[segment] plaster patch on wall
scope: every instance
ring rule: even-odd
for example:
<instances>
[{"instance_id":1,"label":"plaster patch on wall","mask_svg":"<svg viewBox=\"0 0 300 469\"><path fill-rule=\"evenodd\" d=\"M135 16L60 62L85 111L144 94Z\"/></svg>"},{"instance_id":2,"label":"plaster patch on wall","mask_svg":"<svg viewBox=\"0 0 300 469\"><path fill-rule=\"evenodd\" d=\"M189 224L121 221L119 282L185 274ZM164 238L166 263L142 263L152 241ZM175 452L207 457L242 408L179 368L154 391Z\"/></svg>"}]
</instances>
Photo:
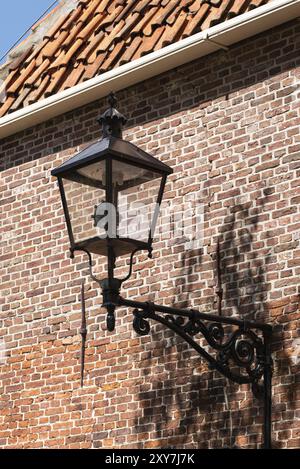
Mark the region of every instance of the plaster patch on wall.
<instances>
[{"instance_id":1,"label":"plaster patch on wall","mask_svg":"<svg viewBox=\"0 0 300 469\"><path fill-rule=\"evenodd\" d=\"M291 360L294 365L298 365L300 362L300 337L299 337L292 342L292 348L293 352L291 356Z\"/></svg>"},{"instance_id":2,"label":"plaster patch on wall","mask_svg":"<svg viewBox=\"0 0 300 469\"><path fill-rule=\"evenodd\" d=\"M294 241L299 241L300 239L300 231L297 231L293 233L293 237Z\"/></svg>"},{"instance_id":3,"label":"plaster patch on wall","mask_svg":"<svg viewBox=\"0 0 300 469\"><path fill-rule=\"evenodd\" d=\"M5 364L6 362L6 346L5 341L4 339L0 339L0 364Z\"/></svg>"},{"instance_id":4,"label":"plaster patch on wall","mask_svg":"<svg viewBox=\"0 0 300 469\"><path fill-rule=\"evenodd\" d=\"M293 87L295 88L292 94L291 93L292 102L297 104L298 103L300 102L300 80L298 77L294 76L294 80Z\"/></svg>"}]
</instances>

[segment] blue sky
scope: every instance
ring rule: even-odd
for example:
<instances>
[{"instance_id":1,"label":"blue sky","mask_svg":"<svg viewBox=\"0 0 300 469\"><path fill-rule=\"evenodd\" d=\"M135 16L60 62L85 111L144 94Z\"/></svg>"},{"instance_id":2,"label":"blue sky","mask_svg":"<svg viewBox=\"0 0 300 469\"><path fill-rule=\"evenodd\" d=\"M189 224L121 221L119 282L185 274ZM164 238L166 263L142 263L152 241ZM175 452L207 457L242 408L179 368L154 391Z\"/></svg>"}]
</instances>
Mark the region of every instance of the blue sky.
<instances>
[{"instance_id":1,"label":"blue sky","mask_svg":"<svg viewBox=\"0 0 300 469\"><path fill-rule=\"evenodd\" d=\"M55 0L6 0L1 2L0 13L0 59L4 54L14 43L47 9Z\"/></svg>"}]
</instances>

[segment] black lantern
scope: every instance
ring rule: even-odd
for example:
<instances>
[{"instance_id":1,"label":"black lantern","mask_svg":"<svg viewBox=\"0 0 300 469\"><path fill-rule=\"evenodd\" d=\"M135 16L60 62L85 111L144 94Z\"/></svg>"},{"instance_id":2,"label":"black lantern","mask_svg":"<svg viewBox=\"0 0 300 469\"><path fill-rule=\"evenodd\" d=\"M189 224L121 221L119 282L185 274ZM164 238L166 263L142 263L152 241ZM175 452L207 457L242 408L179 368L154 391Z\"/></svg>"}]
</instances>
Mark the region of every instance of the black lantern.
<instances>
[{"instance_id":1,"label":"black lantern","mask_svg":"<svg viewBox=\"0 0 300 469\"><path fill-rule=\"evenodd\" d=\"M126 118L115 109L116 101L112 93L109 98L110 107L98 120L103 129L102 139L89 146L52 171L52 176L57 176L69 235L72 255L77 250L84 250L90 257L92 253L106 256L108 260L108 279L101 283L104 294L104 305L111 311L109 298L113 292L118 290L121 282L114 278L115 259L119 256L131 254L131 271L133 254L139 250L147 250L151 257L153 237L167 176L173 172L171 168L131 143L122 139L122 127L126 122ZM110 319L108 326L110 330L114 328L114 320L109 313Z\"/></svg>"}]
</instances>

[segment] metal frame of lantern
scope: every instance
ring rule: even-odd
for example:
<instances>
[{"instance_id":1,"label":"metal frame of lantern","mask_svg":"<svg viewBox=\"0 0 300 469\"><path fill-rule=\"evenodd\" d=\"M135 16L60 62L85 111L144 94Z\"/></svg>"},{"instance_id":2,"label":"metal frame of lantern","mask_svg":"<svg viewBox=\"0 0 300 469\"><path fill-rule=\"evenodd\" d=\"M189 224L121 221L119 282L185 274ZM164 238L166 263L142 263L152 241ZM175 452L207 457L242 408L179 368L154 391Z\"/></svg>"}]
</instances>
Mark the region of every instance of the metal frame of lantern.
<instances>
[{"instance_id":1,"label":"metal frame of lantern","mask_svg":"<svg viewBox=\"0 0 300 469\"><path fill-rule=\"evenodd\" d=\"M154 214L147 243L140 243L136 242L130 255L129 272L125 278L121 279L114 278L114 270L116 257L112 240L107 237L108 278L98 279L93 273L93 265L91 253L86 246L78 245L74 240L62 178L64 173L58 168L51 173L57 177L71 245L70 249L72 259L76 251L83 251L88 255L90 277L101 286L103 297L103 306L107 311L107 326L109 331L113 331L115 327L115 308L120 307L133 308L133 327L137 334L146 336L150 331L149 319L158 322L174 332L186 342L203 358L207 361L211 370L216 370L231 381L240 384L250 384L255 397L263 399L264 415L263 448L271 449L272 383L272 364L271 349L272 327L267 324L222 316L222 299L223 291L221 283L220 252L220 246L218 242L216 252L216 263L217 269L216 292L218 299L218 315L203 313L193 310L162 306L149 302L141 302L123 298L120 294L122 283L129 279L132 273L134 255L140 250L147 250L150 258L152 254L153 229L158 217L158 208ZM121 125L127 121L114 107L116 102L112 94L109 99L110 107L99 119L103 126L103 138L114 136L119 142L123 142ZM82 366L81 381L83 384L84 346L87 332L86 325L84 299L84 288L82 288L82 309L83 313L81 330L82 340ZM106 185L106 200L112 202L112 159L106 155L106 170L110 184ZM161 204L167 176L173 171L164 164L165 170L162 179L157 200L157 208ZM214 353L209 353L195 337L200 335ZM72 165L67 162L64 167L72 171ZM112 151L114 157L121 157ZM99 154L94 155L95 159L99 158Z\"/></svg>"},{"instance_id":2,"label":"metal frame of lantern","mask_svg":"<svg viewBox=\"0 0 300 469\"><path fill-rule=\"evenodd\" d=\"M52 171L52 175L58 178L58 183L70 241L71 258L76 251L85 251L89 256L90 270L92 265L91 253L101 254L107 256L107 264L108 278L100 282L104 297L104 305L107 310L107 325L109 332L115 329L115 319L114 315L115 307L110 299L120 287L123 282L131 275L133 259L137 251L146 250L151 258L152 250L153 236L165 187L167 176L174 171L168 166L129 142L122 139L122 127L126 122L126 118L115 108L116 100L112 93L109 98L110 106L98 120L102 127L103 135L101 140L83 150L57 168ZM155 206L148 232L147 241L121 237L117 234L114 238L107 235L105 242L96 236L77 242L74 236L64 184L64 179L101 189L105 191L105 203L115 205L113 189L113 167L115 163L129 165L134 168L144 171L153 176L148 180L161 178ZM124 279L115 279L114 274L116 257L125 253L130 255L129 275ZM97 163L104 163L105 171L105 185L81 173L79 171ZM136 187L143 183L143 179L140 175L140 179L129 181L128 186L124 183L125 188ZM93 217L96 227L97 223L97 207L96 205Z\"/></svg>"}]
</instances>

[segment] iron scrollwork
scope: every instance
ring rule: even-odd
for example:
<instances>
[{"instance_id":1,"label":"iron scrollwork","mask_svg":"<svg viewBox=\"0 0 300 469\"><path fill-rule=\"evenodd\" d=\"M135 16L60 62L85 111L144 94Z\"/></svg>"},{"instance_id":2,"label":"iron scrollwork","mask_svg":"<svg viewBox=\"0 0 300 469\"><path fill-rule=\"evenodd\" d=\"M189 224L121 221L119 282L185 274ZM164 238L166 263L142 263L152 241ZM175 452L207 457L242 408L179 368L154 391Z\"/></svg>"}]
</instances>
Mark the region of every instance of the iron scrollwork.
<instances>
[{"instance_id":1,"label":"iron scrollwork","mask_svg":"<svg viewBox=\"0 0 300 469\"><path fill-rule=\"evenodd\" d=\"M133 327L136 333L141 336L146 335L150 332L150 325L148 321L143 317L143 312L138 310L139 309L135 309L133 312L134 317L133 322Z\"/></svg>"},{"instance_id":2,"label":"iron scrollwork","mask_svg":"<svg viewBox=\"0 0 300 469\"><path fill-rule=\"evenodd\" d=\"M149 319L152 319L165 325L183 338L201 355L208 361L211 369L216 369L231 380L240 384L245 383L257 384L263 375L264 369L264 344L262 339L256 331L247 328L243 324L234 330L226 330L225 324L208 321L208 325L201 319L197 319L197 312L191 311L190 317L183 317L175 313L165 315L159 314L149 307L144 309L134 309L133 327L137 334L142 335L148 334L150 330ZM208 353L200 341L195 339L200 334L206 341L208 346L214 350L214 354Z\"/></svg>"}]
</instances>

